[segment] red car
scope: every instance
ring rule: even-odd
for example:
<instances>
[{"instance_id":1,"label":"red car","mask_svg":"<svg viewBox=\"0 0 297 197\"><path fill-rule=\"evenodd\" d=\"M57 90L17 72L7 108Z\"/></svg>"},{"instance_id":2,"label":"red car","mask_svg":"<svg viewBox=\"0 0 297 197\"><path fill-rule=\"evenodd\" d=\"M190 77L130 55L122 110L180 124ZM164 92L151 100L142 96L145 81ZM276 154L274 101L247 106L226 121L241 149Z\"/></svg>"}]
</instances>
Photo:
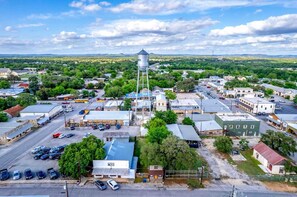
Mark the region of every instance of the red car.
<instances>
[{"instance_id":1,"label":"red car","mask_svg":"<svg viewBox=\"0 0 297 197\"><path fill-rule=\"evenodd\" d=\"M53 133L53 138L59 138L59 136L63 133L55 133L54 135Z\"/></svg>"}]
</instances>

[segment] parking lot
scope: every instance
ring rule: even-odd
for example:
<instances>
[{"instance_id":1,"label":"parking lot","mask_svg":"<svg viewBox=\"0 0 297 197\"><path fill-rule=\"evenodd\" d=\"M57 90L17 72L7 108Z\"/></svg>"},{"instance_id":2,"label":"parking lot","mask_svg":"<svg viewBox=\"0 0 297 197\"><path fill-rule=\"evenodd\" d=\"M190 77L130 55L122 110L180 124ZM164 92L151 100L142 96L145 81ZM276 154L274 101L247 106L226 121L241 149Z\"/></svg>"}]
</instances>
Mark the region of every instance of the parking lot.
<instances>
[{"instance_id":1,"label":"parking lot","mask_svg":"<svg viewBox=\"0 0 297 197\"><path fill-rule=\"evenodd\" d=\"M61 139L57 138L53 138L52 135L48 136L38 143L36 146L45 146L51 148L57 146L67 145L73 143L82 141L82 140L86 133L90 133L100 139L102 139L104 132L113 132L118 131L125 132L129 132L131 137L140 135L140 128L137 126L124 126L118 130L116 130L115 126L111 126L111 128L107 130L103 131L99 131L98 129L94 130L91 127L77 128L74 130L66 129L64 128L57 131L54 133L60 133L67 134L71 133L76 134L69 138L63 138ZM35 155L31 153L31 150L24 150L25 154L24 154L19 158L17 158L13 165L8 169L12 175L12 171L18 170L23 173L25 169L30 168L34 172L40 170L47 171L48 168L53 168L58 171L58 160L53 160L49 159L43 160L40 159L36 160L32 157ZM23 181L25 179L22 177Z\"/></svg>"}]
</instances>

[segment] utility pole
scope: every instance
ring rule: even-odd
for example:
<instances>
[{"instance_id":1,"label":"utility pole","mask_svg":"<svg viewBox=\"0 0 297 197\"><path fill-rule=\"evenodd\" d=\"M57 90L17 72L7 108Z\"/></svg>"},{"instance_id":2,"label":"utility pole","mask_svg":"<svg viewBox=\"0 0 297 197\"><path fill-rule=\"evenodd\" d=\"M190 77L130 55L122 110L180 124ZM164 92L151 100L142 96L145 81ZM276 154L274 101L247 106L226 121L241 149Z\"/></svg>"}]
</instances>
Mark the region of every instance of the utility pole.
<instances>
[{"instance_id":1,"label":"utility pole","mask_svg":"<svg viewBox=\"0 0 297 197\"><path fill-rule=\"evenodd\" d=\"M201 173L200 182L202 186L203 176L204 170L204 166L202 166L201 169Z\"/></svg>"},{"instance_id":2,"label":"utility pole","mask_svg":"<svg viewBox=\"0 0 297 197\"><path fill-rule=\"evenodd\" d=\"M65 180L65 184L64 188L66 191L66 197L69 197L68 190L67 180L66 182Z\"/></svg>"},{"instance_id":3,"label":"utility pole","mask_svg":"<svg viewBox=\"0 0 297 197\"><path fill-rule=\"evenodd\" d=\"M66 128L67 125L66 118L65 110L63 108L64 120L64 127Z\"/></svg>"}]
</instances>

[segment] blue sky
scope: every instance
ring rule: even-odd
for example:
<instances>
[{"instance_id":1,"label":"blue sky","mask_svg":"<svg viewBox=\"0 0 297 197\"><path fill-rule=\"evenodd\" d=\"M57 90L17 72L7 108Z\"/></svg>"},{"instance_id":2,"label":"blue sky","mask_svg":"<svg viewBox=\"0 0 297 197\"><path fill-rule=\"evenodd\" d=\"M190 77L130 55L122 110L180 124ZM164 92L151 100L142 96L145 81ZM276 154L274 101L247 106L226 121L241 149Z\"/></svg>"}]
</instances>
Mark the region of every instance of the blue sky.
<instances>
[{"instance_id":1,"label":"blue sky","mask_svg":"<svg viewBox=\"0 0 297 197\"><path fill-rule=\"evenodd\" d=\"M152 53L173 54L253 54L286 55L297 55L297 0L157 0L112 0L106 1L86 0L0 0L0 54L42 54L46 53L63 54L127 53L135 53L143 48Z\"/></svg>"}]
</instances>

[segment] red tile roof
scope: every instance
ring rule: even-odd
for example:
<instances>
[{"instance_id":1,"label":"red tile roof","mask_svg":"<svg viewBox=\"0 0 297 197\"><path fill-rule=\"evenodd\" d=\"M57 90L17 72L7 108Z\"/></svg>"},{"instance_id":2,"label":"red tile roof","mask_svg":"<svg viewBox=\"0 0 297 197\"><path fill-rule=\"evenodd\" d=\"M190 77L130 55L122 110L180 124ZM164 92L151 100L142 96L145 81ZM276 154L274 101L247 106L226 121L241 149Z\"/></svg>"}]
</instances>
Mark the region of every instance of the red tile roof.
<instances>
[{"instance_id":1,"label":"red tile roof","mask_svg":"<svg viewBox=\"0 0 297 197\"><path fill-rule=\"evenodd\" d=\"M280 155L278 153L262 142L259 143L252 148L255 150L267 160L270 164L275 165L280 164L285 160L287 159Z\"/></svg>"},{"instance_id":2,"label":"red tile roof","mask_svg":"<svg viewBox=\"0 0 297 197\"><path fill-rule=\"evenodd\" d=\"M27 83L21 83L17 86L27 88L29 87L29 84Z\"/></svg>"},{"instance_id":3,"label":"red tile roof","mask_svg":"<svg viewBox=\"0 0 297 197\"><path fill-rule=\"evenodd\" d=\"M19 106L21 105L16 105L16 106L9 108L3 111L9 114L13 117L19 116L18 115L23 108L24 107Z\"/></svg>"}]
</instances>

